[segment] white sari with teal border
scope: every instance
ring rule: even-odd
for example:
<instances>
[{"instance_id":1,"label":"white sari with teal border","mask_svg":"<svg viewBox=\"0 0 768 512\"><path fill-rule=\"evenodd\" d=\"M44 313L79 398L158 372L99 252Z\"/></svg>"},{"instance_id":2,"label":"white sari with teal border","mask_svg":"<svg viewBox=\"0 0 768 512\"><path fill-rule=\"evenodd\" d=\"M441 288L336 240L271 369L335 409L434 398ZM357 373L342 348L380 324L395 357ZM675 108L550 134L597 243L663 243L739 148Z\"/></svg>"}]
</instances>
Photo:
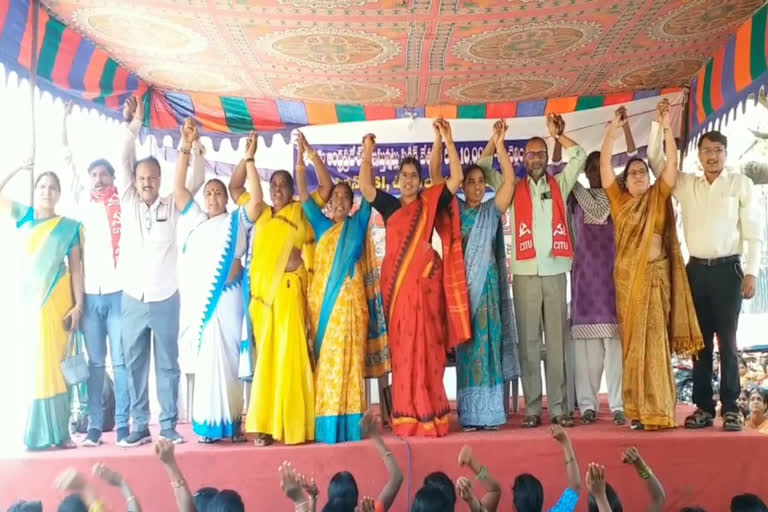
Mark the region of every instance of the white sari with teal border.
<instances>
[{"instance_id":1,"label":"white sari with teal border","mask_svg":"<svg viewBox=\"0 0 768 512\"><path fill-rule=\"evenodd\" d=\"M243 388L238 376L238 369L244 314L243 271L228 282L233 264L243 256L246 250L247 232L252 226L243 206L232 212L209 218L192 199L182 212L180 223L180 233L183 250L181 261L180 286L181 305L180 320L180 353L189 355L182 363L186 372L195 374L195 388L192 414L194 431L198 436L212 440L230 438L240 433L243 405Z\"/></svg>"}]
</instances>

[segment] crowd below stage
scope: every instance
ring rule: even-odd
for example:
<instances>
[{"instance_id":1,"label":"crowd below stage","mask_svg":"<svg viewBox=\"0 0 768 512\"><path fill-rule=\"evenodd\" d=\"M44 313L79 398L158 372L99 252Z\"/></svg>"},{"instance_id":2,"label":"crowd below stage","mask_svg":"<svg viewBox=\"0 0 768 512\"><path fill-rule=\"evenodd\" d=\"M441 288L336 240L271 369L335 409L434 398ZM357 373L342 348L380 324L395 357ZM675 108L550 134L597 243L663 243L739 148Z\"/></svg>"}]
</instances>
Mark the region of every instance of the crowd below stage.
<instances>
[{"instance_id":1,"label":"crowd below stage","mask_svg":"<svg viewBox=\"0 0 768 512\"><path fill-rule=\"evenodd\" d=\"M426 476L420 488L412 498L409 512L452 512L458 509L473 512L497 512L505 487L510 488L515 512L543 512L544 490L539 478L529 473L518 474L512 483L499 482L474 454L471 446L464 445L457 456L457 467L465 474L454 481L443 471L436 471ZM346 471L337 472L330 480L327 490L321 491L314 479L286 460L280 467L276 479L286 498L286 511L290 505L298 512L315 512L319 506L323 512L385 512L392 509L404 480L400 465L380 436L377 421L371 413L365 413L360 426L366 436L372 438L388 477L376 494L371 496L361 493L354 476ZM560 497L550 512L572 512L576 507L583 489L588 495L587 511L592 512L621 512L626 505L630 511L640 507L647 512L665 511L666 494L663 484L637 449L633 447L616 454L617 459L633 468L643 484L647 497L641 502L624 505L620 497L624 484L610 479L604 466L595 462L580 466L574 448L565 430L560 425L552 425L550 435L563 454L567 484L564 490L550 489L547 493L558 492ZM98 488L105 484L120 488L128 512L157 509L157 503L148 497L139 497L133 492L130 483L118 472L97 462L90 477L71 468L63 471L53 483L66 496L58 506L58 512L108 512ZM202 487L192 493L174 453L174 442L161 438L154 446L154 452L166 472L179 512L243 512L245 508L242 498L236 490ZM746 493L732 497L730 505L730 512L768 512L768 508L758 495ZM8 512L42 512L43 508L39 501L20 501L9 507ZM679 512L706 512L705 507L683 507Z\"/></svg>"}]
</instances>

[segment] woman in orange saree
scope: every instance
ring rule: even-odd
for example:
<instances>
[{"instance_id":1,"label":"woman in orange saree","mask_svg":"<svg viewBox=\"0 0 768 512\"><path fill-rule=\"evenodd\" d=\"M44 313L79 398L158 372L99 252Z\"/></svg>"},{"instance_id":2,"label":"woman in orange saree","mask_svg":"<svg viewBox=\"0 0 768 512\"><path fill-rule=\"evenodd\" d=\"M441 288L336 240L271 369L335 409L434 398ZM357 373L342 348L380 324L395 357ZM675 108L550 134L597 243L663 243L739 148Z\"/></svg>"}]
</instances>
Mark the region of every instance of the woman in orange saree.
<instances>
[{"instance_id":1,"label":"woman in orange saree","mask_svg":"<svg viewBox=\"0 0 768 512\"><path fill-rule=\"evenodd\" d=\"M623 352L623 397L626 416L631 420L633 429L655 430L675 427L676 390L671 363L671 354L690 355L704 347L677 238L675 220L670 198L677 176L677 148L670 126L669 112L660 108L657 115L665 131L667 164L659 179L651 186L648 166L642 159L632 158L626 165L621 186L617 183L611 162L614 140L628 120L618 111L607 132L601 152L601 181L609 200L615 227L616 257L614 274L617 300L617 309Z\"/></svg>"},{"instance_id":2,"label":"woman in orange saree","mask_svg":"<svg viewBox=\"0 0 768 512\"><path fill-rule=\"evenodd\" d=\"M453 143L449 125L441 120L440 127L450 160L450 176L443 185L422 190L421 166L417 159L408 156L400 162L399 181L402 197L398 199L375 188L372 173L372 157L375 141L372 135L365 136L363 160L360 175L360 189L363 195L384 217L386 225L386 249L381 274L381 287L385 312L387 316L392 368L392 423L394 432L401 436L439 437L448 434L450 408L443 384L444 367L448 350L471 338L471 326L462 248L458 206L454 196L462 181L463 175L458 154ZM442 242L443 259L431 246L433 229L437 230ZM433 156L430 165L440 165L441 151Z\"/></svg>"}]
</instances>

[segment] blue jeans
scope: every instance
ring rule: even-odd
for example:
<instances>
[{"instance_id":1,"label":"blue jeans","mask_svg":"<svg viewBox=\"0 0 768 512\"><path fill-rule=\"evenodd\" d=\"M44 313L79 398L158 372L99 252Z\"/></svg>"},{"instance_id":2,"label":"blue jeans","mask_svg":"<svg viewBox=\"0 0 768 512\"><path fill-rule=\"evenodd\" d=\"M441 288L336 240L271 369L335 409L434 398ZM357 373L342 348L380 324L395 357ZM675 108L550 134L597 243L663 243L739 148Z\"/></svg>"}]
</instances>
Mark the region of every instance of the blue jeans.
<instances>
[{"instance_id":1,"label":"blue jeans","mask_svg":"<svg viewBox=\"0 0 768 512\"><path fill-rule=\"evenodd\" d=\"M161 408L160 421L162 430L175 428L178 417L177 407L180 373L178 361L179 295L176 291L171 297L162 301L152 302L141 302L123 293L122 298L122 337L129 377L129 385L134 431L142 431L148 428L150 416L148 391L150 354L151 344L153 349L158 400Z\"/></svg>"},{"instance_id":2,"label":"blue jeans","mask_svg":"<svg viewBox=\"0 0 768 512\"><path fill-rule=\"evenodd\" d=\"M130 399L125 361L121 338L121 292L103 295L85 294L85 308L82 320L82 328L89 360L90 377L87 384L88 394L89 429L102 431L104 423L103 410L103 391L105 379L105 366L107 351L107 337L109 341L109 349L112 365L115 395L115 424L117 428L129 427L129 415Z\"/></svg>"}]
</instances>

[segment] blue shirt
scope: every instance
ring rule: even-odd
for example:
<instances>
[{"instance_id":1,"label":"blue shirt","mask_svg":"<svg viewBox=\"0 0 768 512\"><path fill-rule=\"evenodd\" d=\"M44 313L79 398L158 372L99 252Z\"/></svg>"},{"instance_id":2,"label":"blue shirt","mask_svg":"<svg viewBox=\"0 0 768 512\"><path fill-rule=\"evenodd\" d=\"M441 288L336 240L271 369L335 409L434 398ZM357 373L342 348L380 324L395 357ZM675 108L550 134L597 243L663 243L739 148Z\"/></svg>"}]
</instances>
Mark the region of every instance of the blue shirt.
<instances>
[{"instance_id":1,"label":"blue shirt","mask_svg":"<svg viewBox=\"0 0 768 512\"><path fill-rule=\"evenodd\" d=\"M570 488L566 488L558 501L553 508L550 509L550 512L573 512L575 509L580 495Z\"/></svg>"}]
</instances>

